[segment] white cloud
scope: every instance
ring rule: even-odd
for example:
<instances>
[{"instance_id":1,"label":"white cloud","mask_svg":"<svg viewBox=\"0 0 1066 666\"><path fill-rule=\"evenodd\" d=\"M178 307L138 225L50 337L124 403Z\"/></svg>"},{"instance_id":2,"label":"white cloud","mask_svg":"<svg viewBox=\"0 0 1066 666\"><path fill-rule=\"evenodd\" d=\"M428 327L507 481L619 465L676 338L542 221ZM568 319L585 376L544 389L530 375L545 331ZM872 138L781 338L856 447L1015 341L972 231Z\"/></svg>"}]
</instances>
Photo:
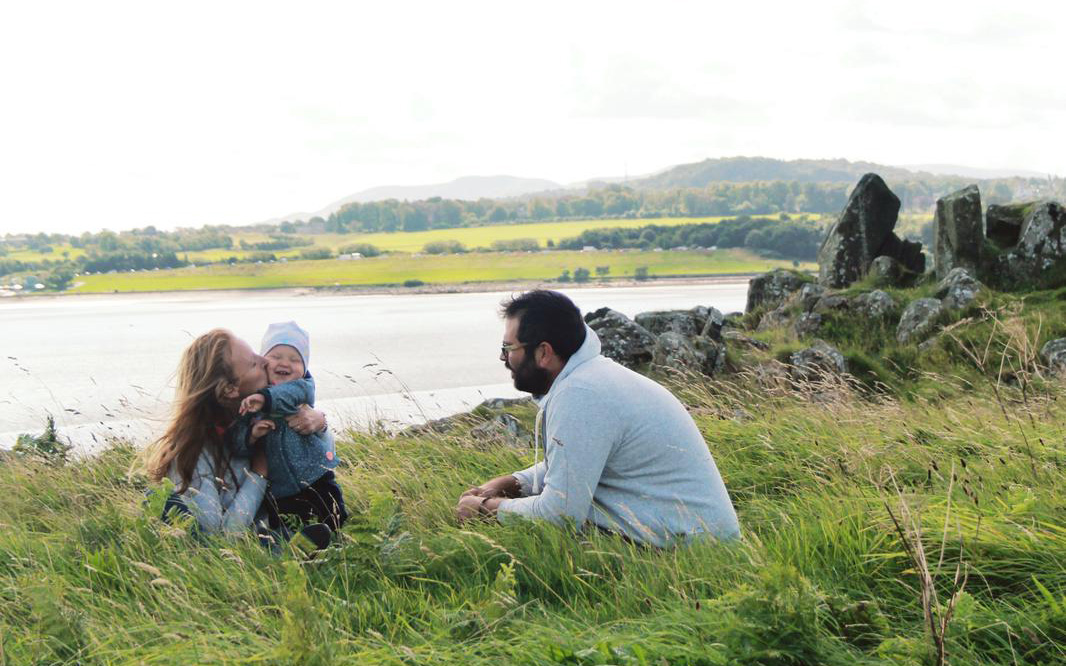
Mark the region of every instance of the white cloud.
<instances>
[{"instance_id":1,"label":"white cloud","mask_svg":"<svg viewBox=\"0 0 1066 666\"><path fill-rule=\"evenodd\" d=\"M843 157L895 163L942 162L1066 172L1060 120L1066 116L1066 95L1058 81L1066 36L1066 10L1049 1L1002 4L905 2L862 4L841 0L821 3L760 3L749 6L699 2L627 3L393 3L368 6L346 3L193 2L164 7L144 2L26 3L3 8L0 18L0 80L6 99L0 110L0 232L243 223L319 207L367 186L437 182L468 174L508 173L563 181L650 171L684 161L738 154L780 157Z\"/></svg>"}]
</instances>

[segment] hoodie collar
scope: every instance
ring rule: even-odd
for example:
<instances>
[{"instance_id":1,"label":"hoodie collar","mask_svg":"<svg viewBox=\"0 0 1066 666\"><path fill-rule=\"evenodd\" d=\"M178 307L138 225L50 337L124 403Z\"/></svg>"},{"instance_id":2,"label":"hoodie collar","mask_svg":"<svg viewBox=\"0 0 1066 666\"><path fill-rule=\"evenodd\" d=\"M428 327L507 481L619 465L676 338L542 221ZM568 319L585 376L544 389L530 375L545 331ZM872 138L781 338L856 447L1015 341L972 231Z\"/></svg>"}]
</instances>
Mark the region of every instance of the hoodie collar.
<instances>
[{"instance_id":1,"label":"hoodie collar","mask_svg":"<svg viewBox=\"0 0 1066 666\"><path fill-rule=\"evenodd\" d=\"M541 396L533 396L539 405L543 408L548 400L556 393L561 383L578 367L600 355L602 347L601 343L595 331L586 324L585 328L586 336L584 342L579 348L568 360L562 371L554 380L548 392Z\"/></svg>"}]
</instances>

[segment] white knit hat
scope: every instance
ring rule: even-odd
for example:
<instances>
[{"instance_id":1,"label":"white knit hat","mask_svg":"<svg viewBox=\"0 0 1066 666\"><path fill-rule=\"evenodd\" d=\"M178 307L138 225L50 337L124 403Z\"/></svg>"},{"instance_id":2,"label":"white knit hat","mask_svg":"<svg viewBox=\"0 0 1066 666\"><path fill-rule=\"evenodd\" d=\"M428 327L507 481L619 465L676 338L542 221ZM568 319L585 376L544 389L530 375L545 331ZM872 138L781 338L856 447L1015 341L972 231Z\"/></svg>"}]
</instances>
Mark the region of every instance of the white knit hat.
<instances>
[{"instance_id":1,"label":"white knit hat","mask_svg":"<svg viewBox=\"0 0 1066 666\"><path fill-rule=\"evenodd\" d=\"M309 355L310 349L309 334L293 321L270 324L264 336L261 347L261 354L265 355L273 348L279 345L287 345L296 349L301 356L306 370L309 364Z\"/></svg>"}]
</instances>

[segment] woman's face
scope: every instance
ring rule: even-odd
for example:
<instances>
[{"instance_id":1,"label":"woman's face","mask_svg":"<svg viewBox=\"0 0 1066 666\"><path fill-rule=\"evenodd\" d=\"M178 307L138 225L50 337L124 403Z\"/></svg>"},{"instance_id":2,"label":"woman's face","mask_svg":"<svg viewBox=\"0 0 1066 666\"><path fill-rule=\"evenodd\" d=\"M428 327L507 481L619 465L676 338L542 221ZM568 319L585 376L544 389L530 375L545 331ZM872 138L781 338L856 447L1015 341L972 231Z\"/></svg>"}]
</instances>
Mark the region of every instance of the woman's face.
<instances>
[{"instance_id":1,"label":"woman's face","mask_svg":"<svg viewBox=\"0 0 1066 666\"><path fill-rule=\"evenodd\" d=\"M242 399L267 386L266 362L264 358L255 353L246 342L238 338L233 337L230 344L230 359L233 373L237 380L237 399Z\"/></svg>"}]
</instances>

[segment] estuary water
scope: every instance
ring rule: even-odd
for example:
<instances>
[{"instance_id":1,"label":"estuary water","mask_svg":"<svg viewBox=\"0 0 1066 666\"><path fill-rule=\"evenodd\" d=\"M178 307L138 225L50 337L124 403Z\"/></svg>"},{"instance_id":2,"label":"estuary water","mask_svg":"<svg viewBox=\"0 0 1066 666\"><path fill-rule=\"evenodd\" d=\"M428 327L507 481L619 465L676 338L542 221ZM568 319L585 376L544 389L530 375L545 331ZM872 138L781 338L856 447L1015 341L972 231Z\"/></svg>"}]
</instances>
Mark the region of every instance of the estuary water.
<instances>
[{"instance_id":1,"label":"estuary water","mask_svg":"<svg viewBox=\"0 0 1066 666\"><path fill-rule=\"evenodd\" d=\"M60 434L88 453L115 437L125 437L142 446L162 430L167 419L176 368L182 351L194 337L214 327L228 328L257 348L268 323L294 319L311 334L310 369L316 380L317 406L327 413L332 426L362 428L416 423L469 409L489 397L518 397L498 356L503 324L497 315L499 303L513 292L433 294L345 294L287 291L206 292L133 295L14 298L0 300L0 448L10 448L20 432L40 433L49 414L55 418ZM747 277L705 283L619 287L589 287L564 290L584 312L607 306L631 316L643 311L713 306L724 312L742 311L746 300Z\"/></svg>"}]
</instances>

